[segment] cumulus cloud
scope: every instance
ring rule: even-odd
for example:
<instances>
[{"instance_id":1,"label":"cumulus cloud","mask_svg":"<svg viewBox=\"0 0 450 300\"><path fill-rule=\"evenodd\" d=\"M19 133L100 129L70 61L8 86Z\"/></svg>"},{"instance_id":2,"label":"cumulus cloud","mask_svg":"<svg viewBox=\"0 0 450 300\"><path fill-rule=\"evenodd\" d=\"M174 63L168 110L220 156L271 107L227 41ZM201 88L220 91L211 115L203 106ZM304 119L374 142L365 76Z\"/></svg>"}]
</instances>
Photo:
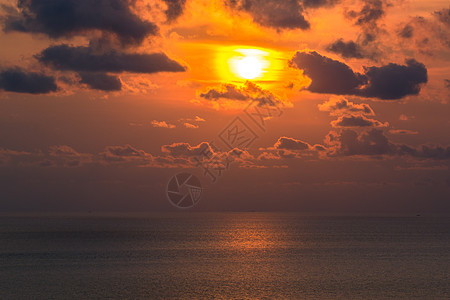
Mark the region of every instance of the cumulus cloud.
<instances>
[{"instance_id":1,"label":"cumulus cloud","mask_svg":"<svg viewBox=\"0 0 450 300\"><path fill-rule=\"evenodd\" d=\"M327 101L323 103L318 105L320 111L325 111L330 112L331 115L339 115L347 113L359 113L367 115L375 115L373 109L367 104L363 103L359 104L351 102L344 98L340 97L333 96Z\"/></svg>"},{"instance_id":2,"label":"cumulus cloud","mask_svg":"<svg viewBox=\"0 0 450 300\"><path fill-rule=\"evenodd\" d=\"M369 84L361 90L360 95L367 97L374 97L382 99L399 99L409 95L415 95L419 94L422 84L428 81L427 69L423 64L413 59L406 59L406 66L392 63L381 67L371 67L365 68L365 74L368 79Z\"/></svg>"},{"instance_id":3,"label":"cumulus cloud","mask_svg":"<svg viewBox=\"0 0 450 300\"><path fill-rule=\"evenodd\" d=\"M93 2L89 0L19 0L17 6L19 10L16 14L11 11L6 17L4 28L6 32L11 31L15 31L37 33L45 34L52 38L69 37L76 35L83 35L88 31L100 30L115 35L123 44L137 44L142 42L144 38L150 35L154 35L158 33L158 28L155 24L141 19L132 11L131 4L134 1L122 0L102 0ZM175 8L169 8L169 11L173 12Z\"/></svg>"},{"instance_id":4,"label":"cumulus cloud","mask_svg":"<svg viewBox=\"0 0 450 300\"><path fill-rule=\"evenodd\" d=\"M196 129L200 127L197 125L186 122L182 125L184 125L184 127L191 129Z\"/></svg>"},{"instance_id":5,"label":"cumulus cloud","mask_svg":"<svg viewBox=\"0 0 450 300\"><path fill-rule=\"evenodd\" d=\"M331 124L334 127L386 127L389 125L387 122L383 123L377 120L368 118L362 115L357 116L353 115L345 115L343 116L339 116L337 120L332 121Z\"/></svg>"},{"instance_id":6,"label":"cumulus cloud","mask_svg":"<svg viewBox=\"0 0 450 300\"><path fill-rule=\"evenodd\" d=\"M196 116L194 120L194 121L199 122L205 122L206 120L198 116Z\"/></svg>"},{"instance_id":7,"label":"cumulus cloud","mask_svg":"<svg viewBox=\"0 0 450 300\"><path fill-rule=\"evenodd\" d=\"M254 22L262 26L273 28L277 30L288 30L299 29L306 30L310 28L310 23L305 17L307 10L334 5L339 0L287 0L283 1L269 0L225 0L226 4L232 9L245 12L249 14Z\"/></svg>"},{"instance_id":8,"label":"cumulus cloud","mask_svg":"<svg viewBox=\"0 0 450 300\"><path fill-rule=\"evenodd\" d=\"M303 8L298 0L279 1L267 0L226 0L227 4L234 9L247 12L252 18L254 22L260 25L277 29L310 29L310 23L305 18L303 14Z\"/></svg>"},{"instance_id":9,"label":"cumulus cloud","mask_svg":"<svg viewBox=\"0 0 450 300\"><path fill-rule=\"evenodd\" d=\"M363 58L366 56L361 46L353 41L352 40L345 42L342 38L337 40L330 44L327 48L328 51L338 54L345 58L359 58L357 59Z\"/></svg>"},{"instance_id":10,"label":"cumulus cloud","mask_svg":"<svg viewBox=\"0 0 450 300\"><path fill-rule=\"evenodd\" d=\"M163 153L173 156L178 157L185 157L202 156L204 152L205 153L214 153L213 149L208 142L203 142L196 146L192 146L188 143L175 143L168 145L163 145L161 149Z\"/></svg>"},{"instance_id":11,"label":"cumulus cloud","mask_svg":"<svg viewBox=\"0 0 450 300\"><path fill-rule=\"evenodd\" d=\"M384 135L382 130L376 128L360 133L350 129L345 129L339 132L332 131L326 136L325 144L329 147L330 155L335 156L371 155L381 155L394 153L394 148L393 146Z\"/></svg>"},{"instance_id":12,"label":"cumulus cloud","mask_svg":"<svg viewBox=\"0 0 450 300\"><path fill-rule=\"evenodd\" d=\"M280 137L274 145L275 150L276 149L293 150L307 150L311 148L311 146L307 143L303 141L292 138L286 137Z\"/></svg>"},{"instance_id":13,"label":"cumulus cloud","mask_svg":"<svg viewBox=\"0 0 450 300\"><path fill-rule=\"evenodd\" d=\"M107 146L104 151L105 152L100 153L100 157L107 162L135 162L141 164L146 164L152 161L153 157L151 154L147 153L143 150L136 149L136 148L130 145L126 145L122 146Z\"/></svg>"},{"instance_id":14,"label":"cumulus cloud","mask_svg":"<svg viewBox=\"0 0 450 300\"><path fill-rule=\"evenodd\" d=\"M328 155L333 156L353 156L357 155L374 156L386 155L393 156L408 156L420 159L424 159L445 160L450 159L450 146L430 145L422 145L418 147L414 147L404 144L397 144L390 142L384 134L383 130L374 128L369 130L360 132L350 129L344 129L340 131L331 131L327 136L325 140L325 144L327 147Z\"/></svg>"},{"instance_id":15,"label":"cumulus cloud","mask_svg":"<svg viewBox=\"0 0 450 300\"><path fill-rule=\"evenodd\" d=\"M163 53L140 54L128 53L116 50L108 50L107 52L101 53L90 47L78 46L80 47L72 47L63 43L62 45L52 46L42 51L37 57L40 62L59 70L85 71L94 72L109 72L118 73L122 72L145 73L168 72L181 72L185 71L185 67L175 61L170 59Z\"/></svg>"},{"instance_id":16,"label":"cumulus cloud","mask_svg":"<svg viewBox=\"0 0 450 300\"><path fill-rule=\"evenodd\" d=\"M80 82L85 84L92 89L107 91L117 91L121 90L122 86L120 79L116 76L110 75L103 73L82 72L78 72L81 78Z\"/></svg>"},{"instance_id":17,"label":"cumulus cloud","mask_svg":"<svg viewBox=\"0 0 450 300\"><path fill-rule=\"evenodd\" d=\"M166 121L161 121L153 120L151 123L151 124L153 127L162 128L167 128L171 129L176 127L175 125L167 123Z\"/></svg>"},{"instance_id":18,"label":"cumulus cloud","mask_svg":"<svg viewBox=\"0 0 450 300\"><path fill-rule=\"evenodd\" d=\"M57 86L55 82L55 78L52 76L48 76L41 73L27 72L19 68L8 68L10 69L0 70L0 89L11 92L23 93L36 94L44 94L56 91L57 90Z\"/></svg>"},{"instance_id":19,"label":"cumulus cloud","mask_svg":"<svg viewBox=\"0 0 450 300\"><path fill-rule=\"evenodd\" d=\"M413 59L407 59L404 66L392 63L379 67L366 67L364 74L354 72L348 65L321 55L315 52L297 52L290 62L291 66L302 70L312 81L310 85L307 89L312 92L321 93L328 93L340 95L354 95L377 98L386 100L391 99L399 99L409 95L416 95L420 93L421 85L428 81L427 70L425 66Z\"/></svg>"},{"instance_id":20,"label":"cumulus cloud","mask_svg":"<svg viewBox=\"0 0 450 300\"><path fill-rule=\"evenodd\" d=\"M297 52L291 60L290 64L292 67L304 70L304 72L312 81L308 89L309 91L319 93L346 94L355 93L356 90L366 82L366 78L362 75L354 72L350 67L343 63L321 55L314 51L312 52Z\"/></svg>"},{"instance_id":21,"label":"cumulus cloud","mask_svg":"<svg viewBox=\"0 0 450 300\"><path fill-rule=\"evenodd\" d=\"M216 101L220 99L225 99L241 101L245 101L252 100L257 102L262 105L275 105L282 102L276 95L269 91L264 89L257 85L247 80L244 86L239 86L232 84L224 84L217 88L211 88L204 92L199 95L202 98L213 101Z\"/></svg>"}]
</instances>

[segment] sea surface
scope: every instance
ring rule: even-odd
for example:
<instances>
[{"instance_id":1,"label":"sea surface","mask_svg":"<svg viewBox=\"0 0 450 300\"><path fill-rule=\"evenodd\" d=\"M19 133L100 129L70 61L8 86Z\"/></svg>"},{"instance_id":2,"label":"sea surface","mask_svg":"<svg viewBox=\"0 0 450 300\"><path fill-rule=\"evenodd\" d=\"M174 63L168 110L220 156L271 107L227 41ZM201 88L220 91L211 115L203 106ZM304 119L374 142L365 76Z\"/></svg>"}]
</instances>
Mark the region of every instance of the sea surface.
<instances>
[{"instance_id":1,"label":"sea surface","mask_svg":"<svg viewBox=\"0 0 450 300\"><path fill-rule=\"evenodd\" d=\"M185 213L136 215L18 217L0 217L0 299L246 299L450 299L450 217L381 217L307 216L296 214L256 213Z\"/></svg>"}]
</instances>

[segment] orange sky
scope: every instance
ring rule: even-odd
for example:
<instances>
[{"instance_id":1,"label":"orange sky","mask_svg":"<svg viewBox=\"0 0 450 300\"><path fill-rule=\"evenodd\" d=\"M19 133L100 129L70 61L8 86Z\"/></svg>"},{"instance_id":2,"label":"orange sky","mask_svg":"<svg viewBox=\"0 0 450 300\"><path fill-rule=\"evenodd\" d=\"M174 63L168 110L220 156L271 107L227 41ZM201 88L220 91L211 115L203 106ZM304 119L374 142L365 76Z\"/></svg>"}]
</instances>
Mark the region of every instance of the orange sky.
<instances>
[{"instance_id":1,"label":"orange sky","mask_svg":"<svg viewBox=\"0 0 450 300\"><path fill-rule=\"evenodd\" d=\"M352 1L190 0L182 1L118 0L115 6L108 1L93 5L87 1L29 0L18 6L16 1L2 0L0 46L0 164L6 201L0 205L0 210L171 210L164 196L165 184L172 175L184 170L196 174L209 189L197 208L207 210L277 210L377 212L449 212L450 180L449 170L450 148L450 19L448 1L415 1L358 0ZM243 153L217 183L212 183L192 161L200 145L220 144L219 156L231 155L219 135L239 115L258 137L249 145L237 146ZM260 127L244 110L249 103L273 110ZM241 66L246 57L253 65ZM248 79L243 68L255 76Z\"/></svg>"}]
</instances>

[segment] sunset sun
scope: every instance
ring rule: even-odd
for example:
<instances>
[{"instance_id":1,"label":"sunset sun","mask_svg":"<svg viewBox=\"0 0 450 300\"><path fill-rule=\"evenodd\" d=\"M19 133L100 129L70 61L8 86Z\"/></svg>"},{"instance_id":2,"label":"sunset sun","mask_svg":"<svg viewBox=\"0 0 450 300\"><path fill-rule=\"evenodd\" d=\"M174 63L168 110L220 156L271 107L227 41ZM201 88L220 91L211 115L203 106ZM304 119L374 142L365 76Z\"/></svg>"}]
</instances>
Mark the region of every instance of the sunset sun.
<instances>
[{"instance_id":1,"label":"sunset sun","mask_svg":"<svg viewBox=\"0 0 450 300\"><path fill-rule=\"evenodd\" d=\"M263 63L256 57L248 56L243 58L237 62L237 71L240 76L246 79L253 79L261 75L263 66Z\"/></svg>"},{"instance_id":2,"label":"sunset sun","mask_svg":"<svg viewBox=\"0 0 450 300\"><path fill-rule=\"evenodd\" d=\"M235 49L233 51L235 55L231 57L228 62L228 66L230 71L237 77L250 80L264 76L267 71L270 64L267 57L269 53L265 51L258 49ZM237 51L238 55L236 55Z\"/></svg>"}]
</instances>

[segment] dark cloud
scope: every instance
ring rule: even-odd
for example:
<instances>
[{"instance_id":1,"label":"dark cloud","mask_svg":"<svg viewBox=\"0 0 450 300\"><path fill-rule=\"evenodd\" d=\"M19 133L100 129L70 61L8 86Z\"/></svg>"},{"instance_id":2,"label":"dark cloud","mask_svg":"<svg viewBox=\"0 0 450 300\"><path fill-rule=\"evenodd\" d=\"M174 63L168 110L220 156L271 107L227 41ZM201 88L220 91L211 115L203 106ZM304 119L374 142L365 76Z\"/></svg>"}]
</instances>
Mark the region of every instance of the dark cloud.
<instances>
[{"instance_id":1,"label":"dark cloud","mask_svg":"<svg viewBox=\"0 0 450 300\"><path fill-rule=\"evenodd\" d=\"M425 66L413 59L408 59L406 62L406 66L392 63L381 67L373 67L365 68L365 74L368 79L369 84L361 90L360 95L367 97L374 97L382 99L399 99L409 95L415 95L419 94L422 84L428 82L427 70Z\"/></svg>"},{"instance_id":2,"label":"dark cloud","mask_svg":"<svg viewBox=\"0 0 450 300\"><path fill-rule=\"evenodd\" d=\"M359 104L351 102L341 96L334 96L327 101L323 103L318 105L320 111L328 111L332 115L353 114L358 113L368 115L373 115L375 114L372 108L367 104L363 103Z\"/></svg>"},{"instance_id":3,"label":"dark cloud","mask_svg":"<svg viewBox=\"0 0 450 300\"><path fill-rule=\"evenodd\" d=\"M327 47L327 50L338 54L345 58L363 58L365 57L364 53L362 49L358 44L353 41L344 42L343 39L339 39L334 42Z\"/></svg>"},{"instance_id":4,"label":"dark cloud","mask_svg":"<svg viewBox=\"0 0 450 300\"><path fill-rule=\"evenodd\" d=\"M184 13L183 12L186 2L186 0L164 0L164 1L167 5L167 9L165 12L167 19L169 22L175 20L180 16Z\"/></svg>"},{"instance_id":5,"label":"dark cloud","mask_svg":"<svg viewBox=\"0 0 450 300\"><path fill-rule=\"evenodd\" d=\"M355 20L355 25L364 26L376 26L376 22L384 16L385 12L384 10L385 4L382 0L365 0L361 10L357 11L352 10L347 13L347 16Z\"/></svg>"},{"instance_id":6,"label":"dark cloud","mask_svg":"<svg viewBox=\"0 0 450 300\"><path fill-rule=\"evenodd\" d=\"M225 84L218 88L212 88L205 92L200 94L199 96L208 100L217 100L221 98L229 99L234 100L238 100L243 101L248 100L248 95L237 86L232 84Z\"/></svg>"},{"instance_id":7,"label":"dark cloud","mask_svg":"<svg viewBox=\"0 0 450 300\"><path fill-rule=\"evenodd\" d=\"M328 6L331 6L339 2L339 0L302 0L301 2L305 8L316 8Z\"/></svg>"},{"instance_id":8,"label":"dark cloud","mask_svg":"<svg viewBox=\"0 0 450 300\"><path fill-rule=\"evenodd\" d=\"M147 21L142 20L135 14L131 11L130 4L134 1L122 0L101 0L97 1L85 0L19 0L17 5L20 12L16 14L10 14L6 16L4 27L5 32L14 31L38 33L43 33L53 38L68 37L79 34L83 34L87 31L98 30L116 35L121 42L125 44L135 43L141 43L146 36L155 34L159 31L156 25Z\"/></svg>"},{"instance_id":9,"label":"dark cloud","mask_svg":"<svg viewBox=\"0 0 450 300\"><path fill-rule=\"evenodd\" d=\"M30 72L26 72L18 68L11 68L0 71L0 88L6 91L22 93L39 94L43 94L53 92L57 90L57 85L56 85L54 77L45 75L40 73Z\"/></svg>"},{"instance_id":10,"label":"dark cloud","mask_svg":"<svg viewBox=\"0 0 450 300\"><path fill-rule=\"evenodd\" d=\"M364 0L360 1L363 5L359 9L347 11L346 16L353 21L355 25L361 28L361 33L358 37L357 44L364 48L366 53L365 57L375 60L381 55L380 44L377 40L378 35L385 31L377 25L381 19L385 16L385 10L389 3L387 0Z\"/></svg>"},{"instance_id":11,"label":"dark cloud","mask_svg":"<svg viewBox=\"0 0 450 300\"><path fill-rule=\"evenodd\" d=\"M298 150L307 150L311 148L311 146L307 143L293 138L285 137L280 137L274 145L275 150L276 149L293 150L291 151Z\"/></svg>"},{"instance_id":12,"label":"dark cloud","mask_svg":"<svg viewBox=\"0 0 450 300\"><path fill-rule=\"evenodd\" d=\"M333 156L352 156L356 155L377 156L383 155L398 156L408 156L420 159L445 160L450 159L450 146L430 145L422 145L418 147L414 147L404 144L397 144L390 142L384 134L383 130L374 128L367 131L358 132L350 129L344 129L338 132L332 130L326 137L325 142L328 151L328 155Z\"/></svg>"},{"instance_id":13,"label":"dark cloud","mask_svg":"<svg viewBox=\"0 0 450 300\"><path fill-rule=\"evenodd\" d=\"M249 13L255 23L263 26L270 27L280 30L285 29L310 29L310 23L305 18L303 14L303 8L299 1L295 0L276 1L272 0L227 0L226 2L231 8L243 11ZM307 1L309 5L315 1ZM327 1L319 1L323 3Z\"/></svg>"},{"instance_id":14,"label":"dark cloud","mask_svg":"<svg viewBox=\"0 0 450 300\"><path fill-rule=\"evenodd\" d=\"M443 9L434 13L435 15L438 19L441 22L445 25L449 27L450 27L450 8L445 8Z\"/></svg>"},{"instance_id":15,"label":"dark cloud","mask_svg":"<svg viewBox=\"0 0 450 300\"><path fill-rule=\"evenodd\" d=\"M331 131L326 138L326 143L329 147L331 157L332 156L342 156L365 155L382 155L395 153L395 148L393 144L388 141L382 130L378 129L372 129L368 131L365 131L359 134L355 130L345 129L340 132Z\"/></svg>"},{"instance_id":16,"label":"dark cloud","mask_svg":"<svg viewBox=\"0 0 450 300\"><path fill-rule=\"evenodd\" d=\"M274 105L278 104L282 102L276 95L269 91L264 89L257 85L247 80L243 86L239 86L232 84L224 84L218 88L210 88L205 92L200 94L199 96L205 99L209 100L216 101L220 99L227 99L241 101L253 100L261 104Z\"/></svg>"},{"instance_id":17,"label":"dark cloud","mask_svg":"<svg viewBox=\"0 0 450 300\"><path fill-rule=\"evenodd\" d=\"M321 55L315 51L313 52L297 52L290 62L293 67L304 70L304 73L313 81L308 88L309 91L319 93L344 94L352 94L361 86L366 83L366 78L362 75L358 73L354 73L350 67L343 63Z\"/></svg>"},{"instance_id":18,"label":"dark cloud","mask_svg":"<svg viewBox=\"0 0 450 300\"><path fill-rule=\"evenodd\" d=\"M42 53L36 56L39 61L45 64L50 65L56 69L63 70L99 72L112 72L117 73L124 72L145 73L168 72L181 72L185 71L185 67L175 61L170 59L163 53L141 54L128 53L115 50L110 50L106 52L99 53L90 47L72 47L65 44L56 46L52 46L42 51Z\"/></svg>"},{"instance_id":19,"label":"dark cloud","mask_svg":"<svg viewBox=\"0 0 450 300\"><path fill-rule=\"evenodd\" d=\"M450 89L450 79L444 79L444 83L447 88Z\"/></svg>"},{"instance_id":20,"label":"dark cloud","mask_svg":"<svg viewBox=\"0 0 450 300\"><path fill-rule=\"evenodd\" d=\"M399 35L400 37L410 39L408 38L412 38L414 33L414 27L409 24L407 24L400 30Z\"/></svg>"},{"instance_id":21,"label":"dark cloud","mask_svg":"<svg viewBox=\"0 0 450 300\"><path fill-rule=\"evenodd\" d=\"M353 115L344 115L346 116L341 116L336 120L332 121L331 124L334 127L384 127L388 126L388 123L381 123L380 121L373 119L367 118L361 115L357 116Z\"/></svg>"},{"instance_id":22,"label":"dark cloud","mask_svg":"<svg viewBox=\"0 0 450 300\"><path fill-rule=\"evenodd\" d=\"M321 93L328 93L342 95L356 95L366 97L372 97L382 99L399 99L409 95L416 95L420 92L421 84L426 83L428 80L426 67L422 64L413 59L406 60L406 65L400 65L392 63L381 67L365 67L365 74L355 73L350 67L343 63L321 55L316 52L297 52L290 62L291 66L302 70L313 81L307 89L312 92Z\"/></svg>"},{"instance_id":23,"label":"dark cloud","mask_svg":"<svg viewBox=\"0 0 450 300\"><path fill-rule=\"evenodd\" d=\"M121 82L119 78L115 76L102 73L80 72L79 74L81 78L80 82L88 85L92 89L107 91L117 91L121 90L122 86Z\"/></svg>"}]
</instances>

